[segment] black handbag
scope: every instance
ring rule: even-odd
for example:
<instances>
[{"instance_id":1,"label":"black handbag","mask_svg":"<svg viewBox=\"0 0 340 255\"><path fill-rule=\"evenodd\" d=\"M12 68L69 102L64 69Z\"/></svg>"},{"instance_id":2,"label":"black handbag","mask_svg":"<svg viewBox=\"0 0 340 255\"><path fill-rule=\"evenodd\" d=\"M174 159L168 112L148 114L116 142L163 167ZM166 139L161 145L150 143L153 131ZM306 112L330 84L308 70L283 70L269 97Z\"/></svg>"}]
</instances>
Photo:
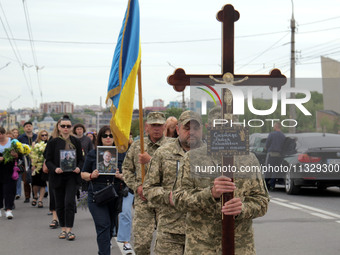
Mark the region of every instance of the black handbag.
<instances>
[{"instance_id":1,"label":"black handbag","mask_svg":"<svg viewBox=\"0 0 340 255\"><path fill-rule=\"evenodd\" d=\"M93 194L93 202L94 202L98 205L104 205L113 200L119 197L113 185L111 184L100 190L98 191L94 191Z\"/></svg>"},{"instance_id":2,"label":"black handbag","mask_svg":"<svg viewBox=\"0 0 340 255\"><path fill-rule=\"evenodd\" d=\"M127 197L129 192L129 188L126 186L122 189L122 193L121 191L123 197Z\"/></svg>"}]
</instances>

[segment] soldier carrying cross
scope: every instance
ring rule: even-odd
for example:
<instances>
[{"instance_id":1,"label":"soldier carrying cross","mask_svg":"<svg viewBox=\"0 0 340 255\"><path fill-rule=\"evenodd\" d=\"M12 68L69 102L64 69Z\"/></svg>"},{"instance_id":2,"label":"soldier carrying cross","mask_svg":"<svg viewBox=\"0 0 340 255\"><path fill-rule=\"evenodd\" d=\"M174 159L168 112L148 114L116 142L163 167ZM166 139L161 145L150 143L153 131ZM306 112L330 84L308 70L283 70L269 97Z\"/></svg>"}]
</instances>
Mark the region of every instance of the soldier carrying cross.
<instances>
[{"instance_id":1,"label":"soldier carrying cross","mask_svg":"<svg viewBox=\"0 0 340 255\"><path fill-rule=\"evenodd\" d=\"M262 216L266 213L269 201L268 193L261 175L260 171L254 171L247 174L239 173L242 168L260 169L259 163L254 154L241 153L236 155L226 155L220 156L207 154L208 147L205 145L197 149L192 150L185 155L182 166L179 172L173 194L174 205L187 213L186 222L186 237L184 254L254 255L255 251L252 224L252 219ZM222 74L212 75L187 75L183 69L176 69L174 74L168 77L168 83L173 86L176 91L183 91L187 85L195 86L203 84L208 85L214 85L214 83L224 83L228 85L263 86L269 86L279 88L286 83L286 77L277 69L272 70L270 75L234 75L234 24L239 18L239 13L230 5L225 5L222 10L218 12L217 19L222 22L223 41L222 46ZM208 115L208 121L211 126L214 119L232 119L232 96L229 90L223 88L223 103L222 108L213 108ZM223 176L223 173L217 173L210 169L218 169L231 167L238 170L234 175Z\"/></svg>"}]
</instances>

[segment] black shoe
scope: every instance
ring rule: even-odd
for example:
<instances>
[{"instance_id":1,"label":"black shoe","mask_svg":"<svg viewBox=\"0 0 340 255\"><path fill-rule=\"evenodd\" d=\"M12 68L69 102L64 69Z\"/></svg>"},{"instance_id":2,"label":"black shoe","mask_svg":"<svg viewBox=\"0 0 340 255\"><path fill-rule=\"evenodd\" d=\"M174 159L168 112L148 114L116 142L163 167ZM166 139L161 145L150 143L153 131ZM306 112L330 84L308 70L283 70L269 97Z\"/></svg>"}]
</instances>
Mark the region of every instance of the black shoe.
<instances>
[{"instance_id":1,"label":"black shoe","mask_svg":"<svg viewBox=\"0 0 340 255\"><path fill-rule=\"evenodd\" d=\"M45 192L44 197L45 199L48 195L48 192Z\"/></svg>"},{"instance_id":2,"label":"black shoe","mask_svg":"<svg viewBox=\"0 0 340 255\"><path fill-rule=\"evenodd\" d=\"M29 203L30 202L30 198L25 198L24 203Z\"/></svg>"},{"instance_id":3,"label":"black shoe","mask_svg":"<svg viewBox=\"0 0 340 255\"><path fill-rule=\"evenodd\" d=\"M269 187L269 191L275 191L275 188L273 187Z\"/></svg>"},{"instance_id":4,"label":"black shoe","mask_svg":"<svg viewBox=\"0 0 340 255\"><path fill-rule=\"evenodd\" d=\"M20 195L16 195L15 199L17 200L20 199Z\"/></svg>"}]
</instances>

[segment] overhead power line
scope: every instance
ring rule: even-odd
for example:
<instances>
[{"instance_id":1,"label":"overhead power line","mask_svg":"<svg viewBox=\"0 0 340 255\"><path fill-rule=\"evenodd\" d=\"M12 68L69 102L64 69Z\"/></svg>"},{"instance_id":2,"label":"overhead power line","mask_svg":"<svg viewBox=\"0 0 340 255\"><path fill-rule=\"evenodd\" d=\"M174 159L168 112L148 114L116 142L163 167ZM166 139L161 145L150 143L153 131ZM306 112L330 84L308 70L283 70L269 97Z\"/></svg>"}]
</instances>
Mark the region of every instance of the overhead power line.
<instances>
[{"instance_id":1,"label":"overhead power line","mask_svg":"<svg viewBox=\"0 0 340 255\"><path fill-rule=\"evenodd\" d=\"M40 43L46 43L67 44L74 44L95 45L109 45L111 46L116 44L117 43L109 42L100 42L78 41L69 41L47 40L32 40L33 42ZM221 40L220 36L219 38L212 38L198 39L186 40L164 41L158 41L142 42L140 43L144 45L155 44L168 44L187 43L204 42L215 41L219 41ZM268 32L269 33L256 34L239 36L235 36L235 38L244 38L262 36L284 33L286 33L290 31L288 30L284 30L286 31ZM29 39L17 38L13 38L13 40L20 41L28 42L31 40ZM5 39L7 38L0 37L0 39Z\"/></svg>"},{"instance_id":2,"label":"overhead power line","mask_svg":"<svg viewBox=\"0 0 340 255\"><path fill-rule=\"evenodd\" d=\"M335 16L337 17L333 17L321 20L311 22L300 24L298 25L301 26L302 26L314 24L328 21L336 19L340 19L340 16Z\"/></svg>"},{"instance_id":3,"label":"overhead power line","mask_svg":"<svg viewBox=\"0 0 340 255\"><path fill-rule=\"evenodd\" d=\"M0 3L0 7L2 11L3 15L7 25L7 29L3 20L0 15L0 20L4 30L13 52L20 67L20 68L22 71L25 81L25 82L32 97L33 103L34 106L34 97L32 85L28 80L25 73L24 68L24 64L21 57L20 52L13 38L14 38L13 34L8 22L6 15L2 6L1 1ZM11 35L11 37L10 38L9 32Z\"/></svg>"},{"instance_id":4,"label":"overhead power line","mask_svg":"<svg viewBox=\"0 0 340 255\"><path fill-rule=\"evenodd\" d=\"M26 0L22 0L24 11L27 29L28 30L29 40L31 48L33 59L35 65L37 78L38 86L40 94L41 100L42 103L43 101L43 96L42 91L40 78L39 73L40 68L39 67L34 43L32 29L29 14Z\"/></svg>"}]
</instances>

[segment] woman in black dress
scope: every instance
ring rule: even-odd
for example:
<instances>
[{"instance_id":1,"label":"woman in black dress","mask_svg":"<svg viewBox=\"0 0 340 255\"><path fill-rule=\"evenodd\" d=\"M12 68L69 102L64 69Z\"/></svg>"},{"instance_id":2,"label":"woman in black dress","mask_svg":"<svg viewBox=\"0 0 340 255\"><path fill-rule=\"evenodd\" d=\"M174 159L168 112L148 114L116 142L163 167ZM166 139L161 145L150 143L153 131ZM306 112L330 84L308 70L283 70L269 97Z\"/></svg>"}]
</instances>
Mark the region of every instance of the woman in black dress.
<instances>
[{"instance_id":1,"label":"woman in black dress","mask_svg":"<svg viewBox=\"0 0 340 255\"><path fill-rule=\"evenodd\" d=\"M80 173L83 163L83 158L80 140L71 135L71 130L72 126L71 121L67 115L64 115L61 120L58 128L60 136L49 141L46 150L46 165L51 173L50 180L53 184L55 191L56 210L62 231L59 235L59 239L75 240L75 236L71 231L74 224L75 210L76 207L75 198L78 187L81 182ZM75 158L75 168L70 170L62 169L60 166L62 151L67 151L74 154Z\"/></svg>"},{"instance_id":2,"label":"woman in black dress","mask_svg":"<svg viewBox=\"0 0 340 255\"><path fill-rule=\"evenodd\" d=\"M37 171L36 167L32 165L32 172L33 170L32 177L32 181L33 197L32 206L36 206L37 204L37 199L38 201L38 208L43 208L43 200L45 192L45 189L47 185L46 182L47 177L45 173L43 172L42 167ZM38 134L36 141L32 144L33 149L35 145L41 142L47 143L48 139L48 132L45 130L41 130ZM39 201L38 198L38 192L39 194ZM39 162L42 163L44 162Z\"/></svg>"}]
</instances>

